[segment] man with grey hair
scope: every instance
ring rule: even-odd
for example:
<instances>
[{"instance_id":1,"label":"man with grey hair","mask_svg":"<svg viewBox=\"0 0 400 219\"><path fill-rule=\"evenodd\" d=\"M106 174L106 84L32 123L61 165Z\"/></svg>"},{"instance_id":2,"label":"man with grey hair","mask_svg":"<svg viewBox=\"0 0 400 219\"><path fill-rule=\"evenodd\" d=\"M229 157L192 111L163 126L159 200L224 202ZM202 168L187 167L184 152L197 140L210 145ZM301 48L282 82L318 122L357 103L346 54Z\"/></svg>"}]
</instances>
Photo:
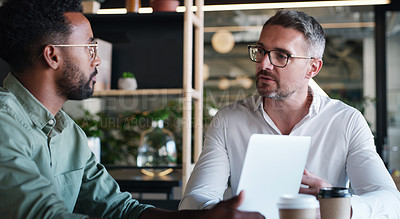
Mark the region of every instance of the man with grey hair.
<instances>
[{"instance_id":1,"label":"man with grey hair","mask_svg":"<svg viewBox=\"0 0 400 219\"><path fill-rule=\"evenodd\" d=\"M264 218L260 213L237 210L244 198L244 193L221 203L209 210L170 211L139 203L129 192L121 192L118 184L107 171L103 165L97 162L88 145L87 137L83 131L60 107L68 100L80 100L88 98L93 94L97 71L97 67L102 63L97 53L97 46L89 20L83 15L81 0L7 0L0 8L0 58L5 60L11 67L11 71L4 80L4 87L0 88L0 218L59 218L63 219L104 218L152 218L172 219L181 218L195 219L230 218Z\"/></svg>"},{"instance_id":2,"label":"man with grey hair","mask_svg":"<svg viewBox=\"0 0 400 219\"><path fill-rule=\"evenodd\" d=\"M321 187L347 187L350 181L354 196L351 198L352 218L400 218L400 195L392 179L376 151L373 136L365 120L360 112L338 100L334 100L312 89L308 84L310 79L317 75L323 64L322 60L325 44L324 31L318 22L312 17L302 12L290 10L280 10L266 22L256 44L248 47L250 59L256 63L256 85L258 94L222 108L213 119L206 133L203 151L188 182L184 196L180 204L180 209L197 209L208 208L223 200L223 195L228 186L229 179L233 193L236 192L249 139L251 135L256 133L298 136L312 136L312 142L302 180L301 193L316 195Z\"/></svg>"}]
</instances>

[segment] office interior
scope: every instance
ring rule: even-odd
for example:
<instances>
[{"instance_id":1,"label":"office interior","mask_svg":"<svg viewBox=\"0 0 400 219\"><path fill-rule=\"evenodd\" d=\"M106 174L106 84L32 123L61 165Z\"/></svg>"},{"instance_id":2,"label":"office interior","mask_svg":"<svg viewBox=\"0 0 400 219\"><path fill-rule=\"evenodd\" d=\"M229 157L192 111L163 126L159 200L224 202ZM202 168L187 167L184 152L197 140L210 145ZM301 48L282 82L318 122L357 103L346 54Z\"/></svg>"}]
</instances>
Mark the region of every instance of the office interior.
<instances>
[{"instance_id":1,"label":"office interior","mask_svg":"<svg viewBox=\"0 0 400 219\"><path fill-rule=\"evenodd\" d=\"M324 27L327 39L326 49L323 60L324 65L321 71L313 80L331 97L339 99L361 110L375 135L377 150L391 174L400 174L400 124L400 47L400 9L398 0L384 3L350 6L338 4L324 7L284 6L305 12L316 18ZM263 24L282 5L276 5L271 8L255 8L243 10L238 9L209 11L204 10L204 23L203 108L204 132L208 124L220 107L255 94L255 66L248 58L247 45L254 44L257 40ZM159 97L139 96L124 97L122 101L116 97L104 98L97 96L81 103L69 101L63 109L75 118L83 115L82 108L94 113L103 112L115 118L126 110L133 112L148 111L159 109L161 105L166 106L177 98L178 104L182 102L178 94ZM139 88L175 88L167 82L182 84L182 78L173 78L169 81L165 79L156 85L152 84L152 75L137 76ZM228 1L204 1L205 6L217 4L225 7L229 4L288 3L288 1L252 1L230 0ZM125 8L125 0L107 0L101 3L101 10ZM183 48L179 42L183 40L183 30L171 28L178 40L177 48L158 48L171 54ZM117 80L122 71L131 70L120 68L115 73L112 65L110 89L117 89ZM0 59L0 80L2 81L10 70L4 61ZM135 158L130 155L129 160L119 160L115 166L135 166ZM182 182L174 187L172 200L180 200ZM147 194L148 199L164 199L164 195ZM140 2L143 8L149 8L149 0ZM178 71L181 71L182 61L176 59ZM112 57L112 64L115 65L117 59L127 57ZM137 60L149 58L134 56ZM112 39L119 38L119 35L113 35ZM182 54L174 56L182 59ZM168 13L183 13L181 12L164 12ZM307 2L305 1L289 1L292 2ZM93 28L96 34L96 24ZM150 66L151 60L146 60ZM148 13L143 16L152 16ZM162 42L158 47L163 47ZM185 4L181 0L180 5ZM176 25L184 25L180 22Z\"/></svg>"}]
</instances>

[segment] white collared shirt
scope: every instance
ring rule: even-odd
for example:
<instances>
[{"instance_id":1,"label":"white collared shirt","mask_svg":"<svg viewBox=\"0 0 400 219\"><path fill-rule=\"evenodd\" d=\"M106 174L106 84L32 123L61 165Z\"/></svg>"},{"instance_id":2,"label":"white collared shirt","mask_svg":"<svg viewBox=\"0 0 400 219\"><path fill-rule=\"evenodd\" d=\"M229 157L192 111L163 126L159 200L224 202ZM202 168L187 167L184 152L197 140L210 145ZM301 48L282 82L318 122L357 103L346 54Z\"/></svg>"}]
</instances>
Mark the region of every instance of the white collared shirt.
<instances>
[{"instance_id":1,"label":"white collared shirt","mask_svg":"<svg viewBox=\"0 0 400 219\"><path fill-rule=\"evenodd\" d=\"M347 187L350 181L354 194L352 198L353 218L400 218L400 195L390 175L376 151L373 136L367 123L360 112L340 101L331 99L314 92L313 100L308 113L292 130L289 135L298 136L312 136L312 141L306 166L307 170L326 180L334 186ZM179 207L181 209L197 209L210 208L223 199L223 195L230 181L233 196L236 192L249 139L253 133L274 134L282 134L262 107L262 98L256 95L222 108L213 119L206 133L203 150L199 160L196 164L188 182L184 195Z\"/></svg>"}]
</instances>

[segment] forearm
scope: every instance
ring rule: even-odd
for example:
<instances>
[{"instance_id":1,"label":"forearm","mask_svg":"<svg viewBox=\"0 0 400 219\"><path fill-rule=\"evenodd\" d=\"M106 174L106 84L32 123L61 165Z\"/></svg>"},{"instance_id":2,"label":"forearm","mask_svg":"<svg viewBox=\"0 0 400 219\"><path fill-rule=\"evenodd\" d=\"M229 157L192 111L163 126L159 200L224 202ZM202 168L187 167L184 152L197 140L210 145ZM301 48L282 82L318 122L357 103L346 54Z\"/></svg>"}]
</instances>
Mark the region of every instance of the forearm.
<instances>
[{"instance_id":1,"label":"forearm","mask_svg":"<svg viewBox=\"0 0 400 219\"><path fill-rule=\"evenodd\" d=\"M228 185L229 171L230 169L228 159L225 152L222 150L214 150L210 147L204 148L203 152L193 171L187 184L185 192L179 207L179 209L203 209L210 205L214 205L223 200L224 193Z\"/></svg>"},{"instance_id":2,"label":"forearm","mask_svg":"<svg viewBox=\"0 0 400 219\"><path fill-rule=\"evenodd\" d=\"M377 191L368 193L360 196L356 195L353 196L351 201L352 205L353 214L352 219L378 218L400 218L400 196L397 191L383 190L379 190Z\"/></svg>"},{"instance_id":3,"label":"forearm","mask_svg":"<svg viewBox=\"0 0 400 219\"><path fill-rule=\"evenodd\" d=\"M367 157L369 158L361 159L365 162L355 163L351 163L348 166L348 170L351 186L354 192L352 199L353 217L354 219L375 218L400 218L400 194L388 172L383 164L378 158L373 159L374 156L377 157L377 155L371 155Z\"/></svg>"},{"instance_id":4,"label":"forearm","mask_svg":"<svg viewBox=\"0 0 400 219\"><path fill-rule=\"evenodd\" d=\"M400 194L395 185L392 178L380 157L376 151L373 136L366 122L361 115L354 122L354 128L349 131L349 139L351 139L348 152L346 167L346 171L350 180L352 189L354 193L351 202L353 210L353 218L400 218Z\"/></svg>"}]
</instances>

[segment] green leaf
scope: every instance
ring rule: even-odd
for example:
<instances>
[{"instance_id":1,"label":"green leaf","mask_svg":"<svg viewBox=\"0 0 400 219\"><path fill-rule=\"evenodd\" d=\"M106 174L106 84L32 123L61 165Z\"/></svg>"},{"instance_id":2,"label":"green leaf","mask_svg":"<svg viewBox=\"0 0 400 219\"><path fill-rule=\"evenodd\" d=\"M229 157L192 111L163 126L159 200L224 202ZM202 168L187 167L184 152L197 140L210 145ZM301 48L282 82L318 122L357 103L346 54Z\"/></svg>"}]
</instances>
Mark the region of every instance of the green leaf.
<instances>
[{"instance_id":1,"label":"green leaf","mask_svg":"<svg viewBox=\"0 0 400 219\"><path fill-rule=\"evenodd\" d=\"M134 74L131 72L123 72L122 77L125 78L135 78Z\"/></svg>"}]
</instances>

